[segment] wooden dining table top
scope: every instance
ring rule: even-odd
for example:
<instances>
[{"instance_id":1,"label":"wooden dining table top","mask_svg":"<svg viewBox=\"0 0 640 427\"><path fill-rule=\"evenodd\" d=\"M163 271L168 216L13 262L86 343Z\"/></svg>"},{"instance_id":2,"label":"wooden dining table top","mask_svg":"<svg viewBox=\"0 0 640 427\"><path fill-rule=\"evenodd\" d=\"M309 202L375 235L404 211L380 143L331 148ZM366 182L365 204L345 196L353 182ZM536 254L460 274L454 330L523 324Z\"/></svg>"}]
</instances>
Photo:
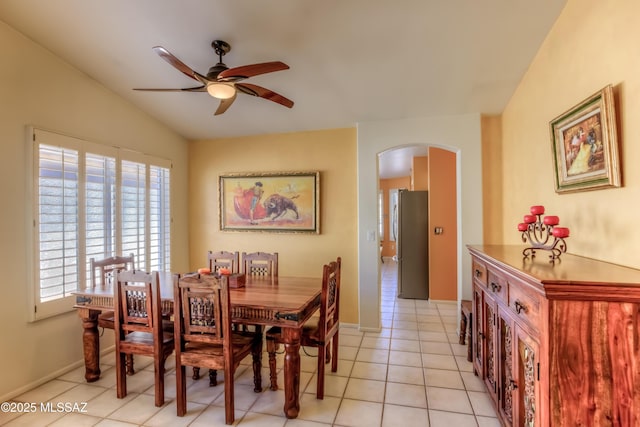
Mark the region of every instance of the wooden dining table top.
<instances>
[{"instance_id":1,"label":"wooden dining table top","mask_svg":"<svg viewBox=\"0 0 640 427\"><path fill-rule=\"evenodd\" d=\"M280 316L287 320L298 321L297 316L286 319L287 313L295 313L306 307L315 309L319 308L322 281L321 277L304 277L280 276L274 279L257 276L247 276L245 286L238 288L229 287L229 293L232 309L237 310L252 311L247 316L254 318L257 312L268 310L278 321ZM85 289L74 292L77 297L76 309L83 307L100 310L113 309L113 286L105 286ZM173 281L175 274L168 272L159 272L161 300L172 311L174 285ZM260 319L252 319L256 322Z\"/></svg>"}]
</instances>

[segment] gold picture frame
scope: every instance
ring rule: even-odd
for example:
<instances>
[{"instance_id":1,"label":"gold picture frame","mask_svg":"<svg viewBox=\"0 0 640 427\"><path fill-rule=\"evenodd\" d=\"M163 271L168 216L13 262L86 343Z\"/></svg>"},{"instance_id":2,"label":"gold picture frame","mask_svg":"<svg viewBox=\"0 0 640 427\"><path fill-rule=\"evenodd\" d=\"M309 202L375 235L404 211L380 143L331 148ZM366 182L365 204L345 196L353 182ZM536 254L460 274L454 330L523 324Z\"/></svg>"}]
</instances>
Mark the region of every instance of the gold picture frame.
<instances>
[{"instance_id":1,"label":"gold picture frame","mask_svg":"<svg viewBox=\"0 0 640 427\"><path fill-rule=\"evenodd\" d=\"M618 156L618 147L616 118L612 85L609 85L599 91L550 122L551 138L555 170L555 185L557 193L564 193L591 190L621 186L620 162Z\"/></svg>"},{"instance_id":2,"label":"gold picture frame","mask_svg":"<svg viewBox=\"0 0 640 427\"><path fill-rule=\"evenodd\" d=\"M219 176L219 184L220 230L225 231L247 231L320 234L320 173L316 171L299 171L293 172L245 173L230 173Z\"/></svg>"}]
</instances>

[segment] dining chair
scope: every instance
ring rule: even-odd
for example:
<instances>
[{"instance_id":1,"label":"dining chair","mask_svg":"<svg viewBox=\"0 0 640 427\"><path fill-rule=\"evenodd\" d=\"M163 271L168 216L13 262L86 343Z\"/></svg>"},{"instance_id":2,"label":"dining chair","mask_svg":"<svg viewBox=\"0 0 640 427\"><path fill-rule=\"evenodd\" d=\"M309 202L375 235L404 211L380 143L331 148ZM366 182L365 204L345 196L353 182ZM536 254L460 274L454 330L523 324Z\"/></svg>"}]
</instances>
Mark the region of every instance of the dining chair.
<instances>
[{"instance_id":1,"label":"dining chair","mask_svg":"<svg viewBox=\"0 0 640 427\"><path fill-rule=\"evenodd\" d=\"M228 251L208 251L209 270L213 273L217 272L219 268L225 268L229 269L233 273L239 273L239 251L232 252Z\"/></svg>"},{"instance_id":2,"label":"dining chair","mask_svg":"<svg viewBox=\"0 0 640 427\"><path fill-rule=\"evenodd\" d=\"M135 269L135 258L133 252L128 256L113 256L98 260L94 258L90 258L90 282L93 289L100 287L103 288L114 285L115 279L115 274L120 271ZM101 312L98 316L98 326L107 329L114 329L115 316L113 310ZM127 373L130 375L134 374L133 355L127 355Z\"/></svg>"},{"instance_id":3,"label":"dining chair","mask_svg":"<svg viewBox=\"0 0 640 427\"><path fill-rule=\"evenodd\" d=\"M262 276L274 278L278 278L278 252L273 253L257 252L250 253L242 252L241 269L240 273L244 273L253 276Z\"/></svg>"},{"instance_id":4,"label":"dining chair","mask_svg":"<svg viewBox=\"0 0 640 427\"><path fill-rule=\"evenodd\" d=\"M164 403L164 384L165 362L168 356L173 352L174 346L173 335L163 329L158 272L147 273L131 270L116 273L116 285L114 289L114 293L116 352L116 386L118 398L124 398L127 394L127 389L125 359L125 355L139 355L152 357L154 365L155 393L155 406L161 407Z\"/></svg>"},{"instance_id":5,"label":"dining chair","mask_svg":"<svg viewBox=\"0 0 640 427\"><path fill-rule=\"evenodd\" d=\"M238 273L239 269L239 251L232 252L228 251L209 251L208 253L209 271L213 273L217 272L219 268L225 268L229 269L231 273ZM217 386L217 372L214 370L209 370L209 376L210 386ZM200 367L193 367L192 379L197 380L200 378Z\"/></svg>"},{"instance_id":6,"label":"dining chair","mask_svg":"<svg viewBox=\"0 0 640 427\"><path fill-rule=\"evenodd\" d=\"M115 274L120 271L127 270L135 270L135 258L133 253L128 256L113 256L98 260L94 258L90 258L90 279L91 287L94 289L98 287L103 288L114 285ZM114 329L114 311L104 311L98 317L98 325L103 328Z\"/></svg>"},{"instance_id":7,"label":"dining chair","mask_svg":"<svg viewBox=\"0 0 640 427\"><path fill-rule=\"evenodd\" d=\"M234 332L231 327L231 307L229 297L227 276L217 277L210 275L193 275L174 279L174 332L176 367L176 394L177 416L184 416L187 410L185 366L195 366L224 371L225 417L226 424L232 424L234 420L234 374L241 361L251 354L254 359L254 391L261 392L261 385L259 357L262 350L261 336Z\"/></svg>"},{"instance_id":8,"label":"dining chair","mask_svg":"<svg viewBox=\"0 0 640 427\"><path fill-rule=\"evenodd\" d=\"M317 399L324 399L324 382L325 364L331 363L331 372L337 372L339 336L339 299L341 275L341 258L338 256L337 260L323 266L323 272L320 311L319 317L312 317L303 327L301 334L301 346L318 347L317 378ZM272 327L265 333L267 351L269 356L270 384L271 390L277 390L276 354L279 344L283 342L281 327Z\"/></svg>"}]
</instances>

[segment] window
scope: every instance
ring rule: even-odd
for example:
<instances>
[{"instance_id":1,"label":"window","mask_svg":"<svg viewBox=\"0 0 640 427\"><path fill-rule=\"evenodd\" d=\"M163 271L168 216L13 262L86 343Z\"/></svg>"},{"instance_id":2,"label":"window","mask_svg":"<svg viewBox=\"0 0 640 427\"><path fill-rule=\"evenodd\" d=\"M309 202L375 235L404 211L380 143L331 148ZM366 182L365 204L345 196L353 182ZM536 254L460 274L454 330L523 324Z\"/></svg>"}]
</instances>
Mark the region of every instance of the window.
<instances>
[{"instance_id":1,"label":"window","mask_svg":"<svg viewBox=\"0 0 640 427\"><path fill-rule=\"evenodd\" d=\"M29 282L33 283L31 319L36 320L71 310L75 301L73 292L90 284L89 269L90 258L99 259L117 254L135 254L137 268L147 270L170 271L170 165L168 161L112 147L105 146L38 129L32 129L30 145L33 168L28 172L33 183L33 272Z\"/></svg>"}]
</instances>

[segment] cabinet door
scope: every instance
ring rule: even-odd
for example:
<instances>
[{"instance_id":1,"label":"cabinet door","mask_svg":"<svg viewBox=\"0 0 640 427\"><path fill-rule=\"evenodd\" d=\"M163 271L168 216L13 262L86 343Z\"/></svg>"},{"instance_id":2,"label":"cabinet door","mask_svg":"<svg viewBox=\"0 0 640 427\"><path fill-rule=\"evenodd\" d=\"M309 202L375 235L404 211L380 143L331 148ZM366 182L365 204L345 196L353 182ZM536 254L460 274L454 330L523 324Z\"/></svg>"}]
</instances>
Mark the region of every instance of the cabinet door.
<instances>
[{"instance_id":1,"label":"cabinet door","mask_svg":"<svg viewBox=\"0 0 640 427\"><path fill-rule=\"evenodd\" d=\"M472 330L473 338L472 343L473 363L475 372L481 379L485 379L484 364L484 342L483 337L485 333L484 322L484 314L483 310L484 304L483 292L480 286L474 284L473 306L472 325Z\"/></svg>"},{"instance_id":2,"label":"cabinet door","mask_svg":"<svg viewBox=\"0 0 640 427\"><path fill-rule=\"evenodd\" d=\"M516 325L515 330L515 346L513 347L516 352L514 371L516 378L516 390L514 390L514 425L525 427L536 427L541 426L540 421L540 362L539 343L533 339L522 329Z\"/></svg>"},{"instance_id":3,"label":"cabinet door","mask_svg":"<svg viewBox=\"0 0 640 427\"><path fill-rule=\"evenodd\" d=\"M485 292L483 296L484 300L483 309L484 317L483 321L484 327L483 342L485 373L484 381L488 391L494 401L497 401L497 394L498 390L497 385L498 370L497 347L498 338L497 321L497 306L494 300Z\"/></svg>"},{"instance_id":4,"label":"cabinet door","mask_svg":"<svg viewBox=\"0 0 640 427\"><path fill-rule=\"evenodd\" d=\"M514 419L514 402L517 401L517 386L514 373L514 365L516 362L515 351L515 326L513 321L504 309L500 307L498 313L498 358L499 362L498 371L498 408L501 418L507 426L513 425Z\"/></svg>"}]
</instances>

